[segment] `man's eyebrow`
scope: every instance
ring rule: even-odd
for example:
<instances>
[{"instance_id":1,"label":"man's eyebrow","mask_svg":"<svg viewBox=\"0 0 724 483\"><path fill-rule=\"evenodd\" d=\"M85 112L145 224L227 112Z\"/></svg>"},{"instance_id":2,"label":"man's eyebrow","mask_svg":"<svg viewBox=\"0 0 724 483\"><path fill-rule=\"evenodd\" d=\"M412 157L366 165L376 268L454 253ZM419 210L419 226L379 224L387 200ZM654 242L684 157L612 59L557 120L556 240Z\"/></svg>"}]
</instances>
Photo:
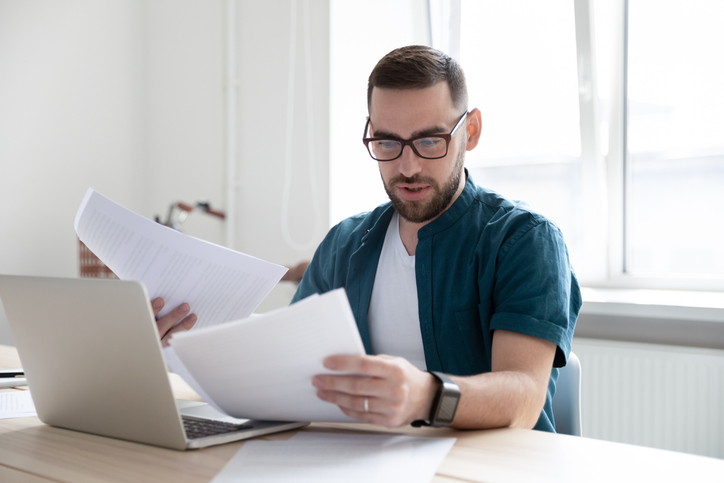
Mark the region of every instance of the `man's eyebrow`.
<instances>
[{"instance_id":1,"label":"man's eyebrow","mask_svg":"<svg viewBox=\"0 0 724 483\"><path fill-rule=\"evenodd\" d=\"M420 130L412 133L410 139L427 136L438 134L446 134L450 131L444 127L432 127L426 129ZM381 138L389 138L402 140L403 138L393 133L385 131L380 131L372 130L372 137Z\"/></svg>"}]
</instances>

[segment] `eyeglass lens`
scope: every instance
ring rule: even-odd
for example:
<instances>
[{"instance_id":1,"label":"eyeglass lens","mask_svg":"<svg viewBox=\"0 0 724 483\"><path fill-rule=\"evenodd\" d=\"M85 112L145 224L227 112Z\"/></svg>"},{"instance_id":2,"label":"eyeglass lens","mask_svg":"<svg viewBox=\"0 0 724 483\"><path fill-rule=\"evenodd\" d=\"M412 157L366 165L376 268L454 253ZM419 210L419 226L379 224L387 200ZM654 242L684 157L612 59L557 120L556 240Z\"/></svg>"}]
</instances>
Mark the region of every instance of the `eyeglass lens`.
<instances>
[{"instance_id":1,"label":"eyeglass lens","mask_svg":"<svg viewBox=\"0 0 724 483\"><path fill-rule=\"evenodd\" d=\"M426 137L413 140L412 145L417 155L424 158L440 158L445 156L447 151L447 143L445 138L439 137ZM369 149L373 157L378 160L390 160L399 156L403 148L403 144L399 141L391 139L385 140L378 140L369 142Z\"/></svg>"}]
</instances>

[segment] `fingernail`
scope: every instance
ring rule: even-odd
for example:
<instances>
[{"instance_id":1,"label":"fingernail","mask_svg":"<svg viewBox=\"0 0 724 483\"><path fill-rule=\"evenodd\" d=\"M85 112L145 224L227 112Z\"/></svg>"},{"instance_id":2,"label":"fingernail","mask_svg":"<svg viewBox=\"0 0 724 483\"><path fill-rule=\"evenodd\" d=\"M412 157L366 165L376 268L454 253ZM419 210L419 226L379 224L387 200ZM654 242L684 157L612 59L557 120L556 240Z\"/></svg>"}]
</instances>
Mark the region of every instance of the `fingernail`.
<instances>
[{"instance_id":1,"label":"fingernail","mask_svg":"<svg viewBox=\"0 0 724 483\"><path fill-rule=\"evenodd\" d=\"M197 317L196 314L190 314L186 319L188 327L189 326L193 324L197 321Z\"/></svg>"},{"instance_id":2,"label":"fingernail","mask_svg":"<svg viewBox=\"0 0 724 483\"><path fill-rule=\"evenodd\" d=\"M184 303L179 307L182 312L188 312L190 308L188 304L186 303Z\"/></svg>"},{"instance_id":3,"label":"fingernail","mask_svg":"<svg viewBox=\"0 0 724 483\"><path fill-rule=\"evenodd\" d=\"M163 301L162 303L162 299L158 298L156 298L152 303L153 308L157 308L155 309L161 308Z\"/></svg>"}]
</instances>

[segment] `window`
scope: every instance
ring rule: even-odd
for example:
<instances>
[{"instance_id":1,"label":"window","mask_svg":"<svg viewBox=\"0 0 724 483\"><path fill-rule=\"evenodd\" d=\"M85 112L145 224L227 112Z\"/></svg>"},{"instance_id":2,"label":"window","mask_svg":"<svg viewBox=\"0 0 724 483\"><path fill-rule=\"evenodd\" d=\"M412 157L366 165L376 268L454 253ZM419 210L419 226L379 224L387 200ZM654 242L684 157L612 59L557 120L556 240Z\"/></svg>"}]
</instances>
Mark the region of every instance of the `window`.
<instances>
[{"instance_id":1,"label":"window","mask_svg":"<svg viewBox=\"0 0 724 483\"><path fill-rule=\"evenodd\" d=\"M575 20L571 2L567 0L518 0L502 2L494 0L463 0L461 5L460 40L460 61L466 73L471 107L479 107L482 117L482 138L477 148L467 154L466 164L473 178L478 184L494 190L511 199L523 200L553 221L562 229L573 259L583 262L584 254L580 140Z\"/></svg>"},{"instance_id":2,"label":"window","mask_svg":"<svg viewBox=\"0 0 724 483\"><path fill-rule=\"evenodd\" d=\"M484 135L478 147L467 155L466 164L476 182L510 198L523 200L555 222L563 230L577 274L583 285L604 287L724 290L724 87L724 2L717 0L573 0L427 0L427 21L418 9L383 16L401 27L387 29L388 35L373 35L367 53L389 40L374 56L375 60L394 47L427 39L431 45L459 58L467 74L471 107L481 108ZM369 184L358 174L348 177L356 182L341 186L354 190L356 203L365 210L385 200L375 167L367 165ZM332 90L345 88L352 80L335 83L335 72L343 70L336 62L333 47ZM330 197L334 222L349 214L339 211L341 197ZM332 148L332 171L352 158L347 154L337 156ZM346 18L353 25L364 25L361 9ZM332 31L344 37L346 27L333 24L341 15L334 15ZM337 118L333 106L332 125L342 131L343 114ZM359 142L356 123L347 142ZM365 80L372 65L354 73ZM381 4L365 9L369 14L385 10Z\"/></svg>"},{"instance_id":3,"label":"window","mask_svg":"<svg viewBox=\"0 0 724 483\"><path fill-rule=\"evenodd\" d=\"M721 27L724 16L724 2L701 0L629 0L628 7L626 118L625 198L625 271L632 274L703 276L724 275L724 61L724 31Z\"/></svg>"},{"instance_id":4,"label":"window","mask_svg":"<svg viewBox=\"0 0 724 483\"><path fill-rule=\"evenodd\" d=\"M529 0L494 1L460 0L460 60L467 72L472 105L481 108L485 132L480 146L468 156L468 166L477 182L514 199L522 199L558 224L566 237L573 263L583 283L590 285L714 290L724 287L724 91L724 32L719 26L724 18L724 2L712 0L589 0L536 2Z\"/></svg>"}]
</instances>

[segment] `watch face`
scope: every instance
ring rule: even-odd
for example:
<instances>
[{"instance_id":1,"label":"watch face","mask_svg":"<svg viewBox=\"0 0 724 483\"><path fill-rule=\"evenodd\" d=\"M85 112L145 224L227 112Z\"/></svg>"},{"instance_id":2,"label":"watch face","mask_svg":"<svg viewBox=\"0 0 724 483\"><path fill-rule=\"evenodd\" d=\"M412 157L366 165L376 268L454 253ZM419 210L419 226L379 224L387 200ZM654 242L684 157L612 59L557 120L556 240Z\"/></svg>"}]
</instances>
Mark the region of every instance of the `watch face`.
<instances>
[{"instance_id":1,"label":"watch face","mask_svg":"<svg viewBox=\"0 0 724 483\"><path fill-rule=\"evenodd\" d=\"M460 389L448 376L443 373L433 371L432 374L441 382L433 404L434 406L431 412L431 420L430 425L438 427L448 426L453 422L460 397Z\"/></svg>"},{"instance_id":2,"label":"watch face","mask_svg":"<svg viewBox=\"0 0 724 483\"><path fill-rule=\"evenodd\" d=\"M443 394L442 399L439 406L437 414L435 419L439 422L450 423L453 421L456 412L456 408L458 404L459 399L459 395L455 394Z\"/></svg>"}]
</instances>

